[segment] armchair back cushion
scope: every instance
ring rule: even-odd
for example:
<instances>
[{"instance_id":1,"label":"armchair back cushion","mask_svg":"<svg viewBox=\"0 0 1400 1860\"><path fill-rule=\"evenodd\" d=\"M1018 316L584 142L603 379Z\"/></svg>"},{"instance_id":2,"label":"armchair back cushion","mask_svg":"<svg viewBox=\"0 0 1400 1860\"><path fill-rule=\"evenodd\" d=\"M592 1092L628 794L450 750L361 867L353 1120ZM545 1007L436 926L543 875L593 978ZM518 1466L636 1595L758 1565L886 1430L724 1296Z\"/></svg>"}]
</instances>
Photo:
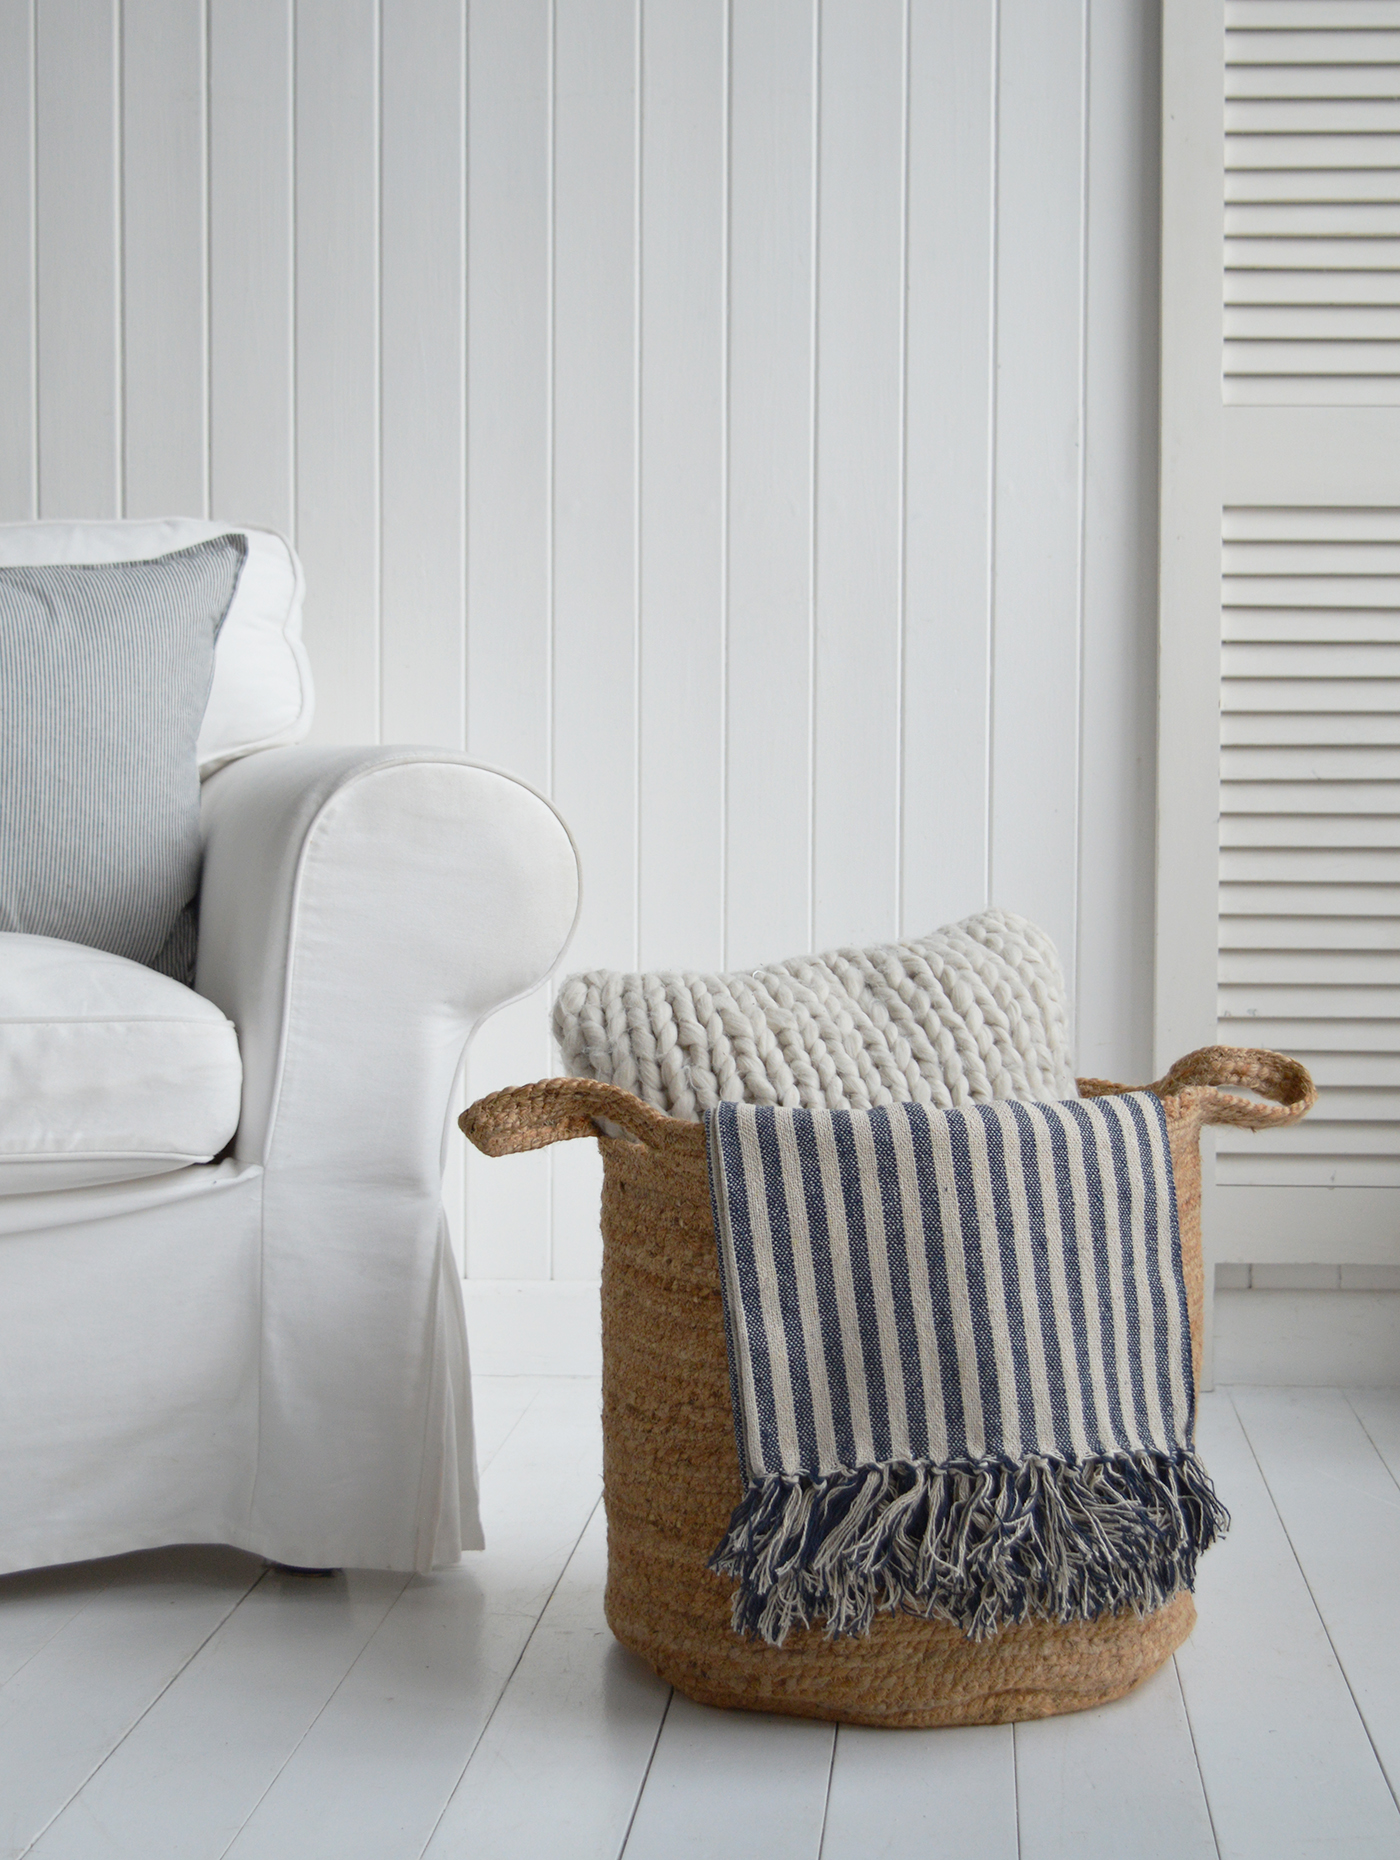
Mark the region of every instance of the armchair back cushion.
<instances>
[{"instance_id":1,"label":"armchair back cushion","mask_svg":"<svg viewBox=\"0 0 1400 1860\"><path fill-rule=\"evenodd\" d=\"M271 530L202 519L179 518L98 522L51 521L0 526L0 567L64 563L83 564L141 561L234 533L244 536L248 554L217 642L213 680L198 737L197 756L201 779L229 761L253 751L301 741L311 726L313 703L311 675L300 637L304 586L299 561L287 541Z\"/></svg>"},{"instance_id":2,"label":"armchair back cushion","mask_svg":"<svg viewBox=\"0 0 1400 1860\"><path fill-rule=\"evenodd\" d=\"M143 561L99 564L0 565L0 930L65 939L145 963L182 980L192 980L201 846L197 743L212 680L216 638L231 602L247 552L243 535L233 533Z\"/></svg>"}]
</instances>

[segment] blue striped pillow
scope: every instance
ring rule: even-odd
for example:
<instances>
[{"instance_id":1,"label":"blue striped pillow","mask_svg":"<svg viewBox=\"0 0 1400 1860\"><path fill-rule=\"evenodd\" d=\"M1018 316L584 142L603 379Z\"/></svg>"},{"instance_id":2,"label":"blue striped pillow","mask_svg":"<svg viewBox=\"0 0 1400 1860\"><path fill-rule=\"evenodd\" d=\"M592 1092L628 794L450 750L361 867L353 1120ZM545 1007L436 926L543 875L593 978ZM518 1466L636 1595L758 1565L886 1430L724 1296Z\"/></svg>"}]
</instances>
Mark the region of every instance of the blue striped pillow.
<instances>
[{"instance_id":1,"label":"blue striped pillow","mask_svg":"<svg viewBox=\"0 0 1400 1860\"><path fill-rule=\"evenodd\" d=\"M123 955L188 983L193 981L201 843L197 739L212 680L215 641L235 591L248 548L243 535L226 535L155 559L121 563L0 567L0 930L61 938Z\"/></svg>"}]
</instances>

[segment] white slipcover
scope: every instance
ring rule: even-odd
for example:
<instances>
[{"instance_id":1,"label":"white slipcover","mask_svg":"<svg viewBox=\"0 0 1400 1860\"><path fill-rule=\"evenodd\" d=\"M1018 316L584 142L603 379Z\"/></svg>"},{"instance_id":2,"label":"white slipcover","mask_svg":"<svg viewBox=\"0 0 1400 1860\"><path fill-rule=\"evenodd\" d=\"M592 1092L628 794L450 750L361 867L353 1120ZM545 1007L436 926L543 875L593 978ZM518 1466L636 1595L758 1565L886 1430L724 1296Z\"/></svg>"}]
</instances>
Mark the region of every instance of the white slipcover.
<instances>
[{"instance_id":1,"label":"white slipcover","mask_svg":"<svg viewBox=\"0 0 1400 1860\"><path fill-rule=\"evenodd\" d=\"M468 1036L489 1012L538 986L565 949L579 901L576 851L556 813L520 782L443 750L277 747L229 761L204 784L205 855L196 990L237 1028L243 1078L237 1134L229 1158L140 1180L0 1197L0 1570L71 1561L173 1542L225 1542L295 1565L425 1570L480 1545L462 1292L440 1200L453 1087Z\"/></svg>"},{"instance_id":2,"label":"white slipcover","mask_svg":"<svg viewBox=\"0 0 1400 1860\"><path fill-rule=\"evenodd\" d=\"M214 1158L234 1135L239 1119L242 1073L236 1030L215 1005L173 979L120 956L50 937L7 934L0 945L0 1197L163 1174Z\"/></svg>"}]
</instances>

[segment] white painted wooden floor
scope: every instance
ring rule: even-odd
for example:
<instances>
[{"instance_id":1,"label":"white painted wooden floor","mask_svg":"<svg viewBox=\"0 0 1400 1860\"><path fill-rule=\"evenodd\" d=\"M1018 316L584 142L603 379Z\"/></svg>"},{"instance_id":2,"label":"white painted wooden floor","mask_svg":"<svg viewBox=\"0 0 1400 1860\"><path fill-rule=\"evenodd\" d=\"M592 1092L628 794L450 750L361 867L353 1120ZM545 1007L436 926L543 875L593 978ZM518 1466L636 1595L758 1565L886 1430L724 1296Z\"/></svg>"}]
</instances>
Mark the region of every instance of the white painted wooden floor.
<instances>
[{"instance_id":1,"label":"white painted wooden floor","mask_svg":"<svg viewBox=\"0 0 1400 1860\"><path fill-rule=\"evenodd\" d=\"M903 1860L1053 1860L1400 1856L1400 1391L1234 1389L1204 1399L1202 1449L1235 1518L1231 1537L1202 1566L1199 1628L1175 1662L1129 1699L1097 1712L1021 1726L937 1732L884 1732L706 1711L676 1696L610 1640L600 1612L604 1550L595 1383L575 1379L483 1378L476 1384L489 1551L429 1580L361 1573L320 1581L281 1576L241 1553L208 1549L164 1551L0 1580L0 1857L103 1860L419 1860L584 1860Z\"/></svg>"}]
</instances>

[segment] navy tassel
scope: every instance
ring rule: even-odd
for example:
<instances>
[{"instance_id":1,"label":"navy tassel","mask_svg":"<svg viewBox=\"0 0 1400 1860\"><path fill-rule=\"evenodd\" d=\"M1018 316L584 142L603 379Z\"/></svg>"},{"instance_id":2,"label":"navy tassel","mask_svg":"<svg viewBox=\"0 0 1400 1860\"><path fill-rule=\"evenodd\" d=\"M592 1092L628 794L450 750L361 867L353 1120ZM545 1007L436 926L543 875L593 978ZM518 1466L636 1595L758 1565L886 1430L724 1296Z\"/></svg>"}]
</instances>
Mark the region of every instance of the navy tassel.
<instances>
[{"instance_id":1,"label":"navy tassel","mask_svg":"<svg viewBox=\"0 0 1400 1860\"><path fill-rule=\"evenodd\" d=\"M824 1620L830 1637L866 1634L876 1612L905 1612L954 1622L970 1640L984 1640L1002 1625L1036 1619L1068 1623L1131 1610L1144 1615L1193 1585L1198 1556L1227 1531L1229 1518L1196 1454L1144 1452L1068 1462L1043 1458L940 1465L903 1462L867 1467L822 1478L779 1473L753 1481L737 1508L710 1568L737 1581L732 1613L735 1630L781 1647L790 1630Z\"/></svg>"}]
</instances>

